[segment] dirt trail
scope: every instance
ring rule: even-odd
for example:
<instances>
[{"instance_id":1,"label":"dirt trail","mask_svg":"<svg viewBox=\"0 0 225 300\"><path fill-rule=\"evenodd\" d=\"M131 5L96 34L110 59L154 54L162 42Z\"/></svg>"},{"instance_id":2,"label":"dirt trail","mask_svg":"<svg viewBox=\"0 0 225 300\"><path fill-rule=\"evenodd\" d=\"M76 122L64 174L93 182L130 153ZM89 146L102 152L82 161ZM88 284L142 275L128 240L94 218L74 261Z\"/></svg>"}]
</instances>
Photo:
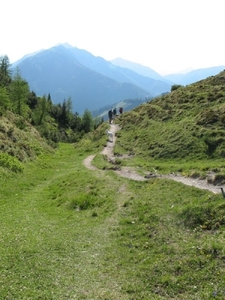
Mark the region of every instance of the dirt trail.
<instances>
[{"instance_id":1,"label":"dirt trail","mask_svg":"<svg viewBox=\"0 0 225 300\"><path fill-rule=\"evenodd\" d=\"M202 189L208 190L215 194L220 193L221 193L221 189L219 189L223 186L217 186L208 183L207 179L202 180L202 179L181 176L178 174L173 174L165 175L154 173L155 174L150 173L145 175L146 176L142 176L137 173L134 168L126 167L122 167L119 169L114 171L120 176L125 177L133 180L142 181L149 180L147 179L159 177L160 178L166 178L180 182L181 182L186 185L197 187L197 188ZM113 137L113 141L107 141L106 148L105 146L101 153L107 156L110 161L116 160L115 159L113 151L113 150L116 140L116 132L120 129L118 125L116 124L111 124L110 126L110 130L113 134L114 138ZM83 162L86 167L91 170L97 170L97 168L93 166L92 165L92 160L94 159L95 155L91 155L86 158Z\"/></svg>"}]
</instances>

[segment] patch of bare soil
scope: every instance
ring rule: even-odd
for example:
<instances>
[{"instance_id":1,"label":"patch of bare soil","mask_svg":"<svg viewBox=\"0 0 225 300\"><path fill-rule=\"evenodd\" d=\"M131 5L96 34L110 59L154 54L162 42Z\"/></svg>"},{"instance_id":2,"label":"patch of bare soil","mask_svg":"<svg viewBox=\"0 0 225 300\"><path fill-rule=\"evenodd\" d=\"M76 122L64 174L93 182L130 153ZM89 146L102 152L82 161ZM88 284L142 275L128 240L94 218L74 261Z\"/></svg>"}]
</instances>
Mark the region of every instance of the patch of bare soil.
<instances>
[{"instance_id":1,"label":"patch of bare soil","mask_svg":"<svg viewBox=\"0 0 225 300\"><path fill-rule=\"evenodd\" d=\"M221 192L221 185L214 185L208 182L208 179L204 179L185 177L178 174L173 174L165 175L154 173L150 173L143 176L139 175L134 168L126 167L121 167L114 170L119 176L125 177L134 180L138 181L142 181L147 180L151 178L166 178L180 182L186 185L193 186L202 189L208 190L216 194ZM116 124L110 124L110 130L113 134L113 140L108 140L106 145L100 154L106 155L110 162L114 162L115 160L113 149L116 141L116 132L121 128ZM97 170L97 168L91 165L95 155L91 155L85 159L83 163L88 169L93 170Z\"/></svg>"},{"instance_id":2,"label":"patch of bare soil","mask_svg":"<svg viewBox=\"0 0 225 300\"><path fill-rule=\"evenodd\" d=\"M196 188L208 190L215 194L220 193L221 193L221 184L220 186L216 186L212 184L209 184L207 179L202 180L204 179L186 177L175 174L171 174L167 175L163 175L162 177L171 179L176 181L181 182L186 185L191 186L198 187Z\"/></svg>"},{"instance_id":3,"label":"patch of bare soil","mask_svg":"<svg viewBox=\"0 0 225 300\"><path fill-rule=\"evenodd\" d=\"M87 168L91 170L96 170L97 168L93 166L92 167L92 162L95 156L96 155L91 155L87 157L83 162L83 163L85 166Z\"/></svg>"}]
</instances>

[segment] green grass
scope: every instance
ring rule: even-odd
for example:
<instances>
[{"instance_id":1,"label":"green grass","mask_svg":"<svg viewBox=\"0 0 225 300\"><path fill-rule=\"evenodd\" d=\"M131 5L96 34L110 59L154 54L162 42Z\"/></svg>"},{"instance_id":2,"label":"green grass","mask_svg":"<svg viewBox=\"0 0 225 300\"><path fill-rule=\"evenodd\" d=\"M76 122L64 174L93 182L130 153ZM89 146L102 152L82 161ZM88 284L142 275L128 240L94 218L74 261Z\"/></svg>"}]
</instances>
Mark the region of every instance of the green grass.
<instances>
[{"instance_id":1,"label":"green grass","mask_svg":"<svg viewBox=\"0 0 225 300\"><path fill-rule=\"evenodd\" d=\"M2 299L213 299L216 292L216 299L223 299L225 291L223 283L225 278L224 215L224 200L221 195L217 195L165 179L154 179L144 182L137 182L119 177L111 170L88 170L83 165L83 160L88 155L82 146L62 144L54 155L46 155L34 162L25 164L23 173L6 172L0 178L1 182L0 215L1 219L0 240L0 282Z\"/></svg>"}]
</instances>

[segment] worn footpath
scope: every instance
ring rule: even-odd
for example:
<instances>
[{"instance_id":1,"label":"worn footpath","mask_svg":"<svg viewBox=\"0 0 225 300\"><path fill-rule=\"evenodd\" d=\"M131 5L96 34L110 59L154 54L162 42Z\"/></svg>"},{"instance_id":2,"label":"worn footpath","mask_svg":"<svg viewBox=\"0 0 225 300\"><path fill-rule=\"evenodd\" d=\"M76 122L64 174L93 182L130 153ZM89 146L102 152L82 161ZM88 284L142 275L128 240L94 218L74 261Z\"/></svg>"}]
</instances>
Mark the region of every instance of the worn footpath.
<instances>
[{"instance_id":1,"label":"worn footpath","mask_svg":"<svg viewBox=\"0 0 225 300\"><path fill-rule=\"evenodd\" d=\"M141 181L148 180L151 178L157 177L162 178L166 178L177 181L190 186L194 186L200 189L203 189L211 191L213 193L218 194L216 193L221 193L221 184L220 186L216 186L212 184L208 183L207 179L204 179L185 177L178 174L170 174L166 175L155 173L149 173L144 176L139 175L134 168L126 167L120 167L119 169L113 170L120 176L125 177L134 180ZM113 141L108 140L106 145L103 149L101 153L102 154L107 156L108 160L113 162L113 160L115 160L113 149L116 141L116 132L120 129L118 124L111 124L110 126L110 130L113 134L114 138L113 137ZM97 168L93 166L92 165L92 161L96 155L92 155L87 157L84 161L84 165L88 168L92 170L97 170ZM122 158L124 157L119 157Z\"/></svg>"}]
</instances>

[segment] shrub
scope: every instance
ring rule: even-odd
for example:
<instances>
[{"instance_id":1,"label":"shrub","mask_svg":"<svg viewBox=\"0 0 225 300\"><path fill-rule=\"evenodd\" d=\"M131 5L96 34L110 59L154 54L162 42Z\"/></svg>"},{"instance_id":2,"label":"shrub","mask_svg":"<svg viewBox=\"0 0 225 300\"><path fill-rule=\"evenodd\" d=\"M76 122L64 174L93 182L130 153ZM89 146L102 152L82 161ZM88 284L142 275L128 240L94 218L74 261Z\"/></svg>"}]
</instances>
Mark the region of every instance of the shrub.
<instances>
[{"instance_id":1,"label":"shrub","mask_svg":"<svg viewBox=\"0 0 225 300\"><path fill-rule=\"evenodd\" d=\"M182 85L175 84L171 86L171 92L176 90L182 87Z\"/></svg>"},{"instance_id":2,"label":"shrub","mask_svg":"<svg viewBox=\"0 0 225 300\"><path fill-rule=\"evenodd\" d=\"M19 162L17 158L11 156L7 153L0 153L0 166L4 168L6 168L14 172L22 172L23 170L23 165Z\"/></svg>"}]
</instances>

